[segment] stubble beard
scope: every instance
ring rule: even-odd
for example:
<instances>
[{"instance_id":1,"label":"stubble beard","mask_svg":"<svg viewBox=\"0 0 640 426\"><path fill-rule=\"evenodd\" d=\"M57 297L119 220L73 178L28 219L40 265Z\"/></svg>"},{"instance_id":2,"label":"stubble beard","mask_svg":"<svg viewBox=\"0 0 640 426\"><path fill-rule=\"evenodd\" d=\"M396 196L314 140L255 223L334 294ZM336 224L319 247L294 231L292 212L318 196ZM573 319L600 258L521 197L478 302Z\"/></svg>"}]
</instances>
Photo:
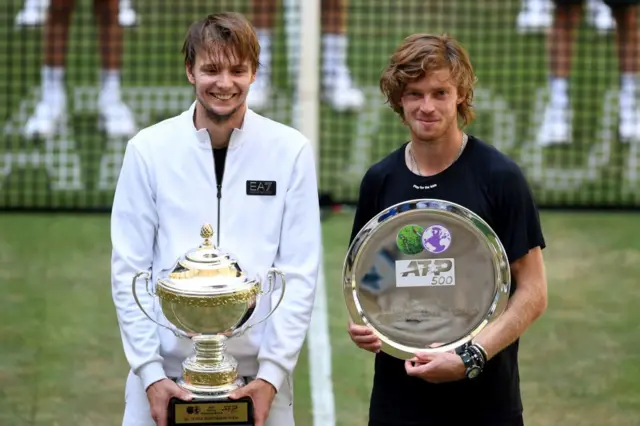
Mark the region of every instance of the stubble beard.
<instances>
[{"instance_id":1,"label":"stubble beard","mask_svg":"<svg viewBox=\"0 0 640 426\"><path fill-rule=\"evenodd\" d=\"M423 144L430 145L436 142L440 138L443 133L442 131L435 131L437 132L431 131L427 132L423 129L419 128L422 126L418 123L415 123L416 128L411 130L413 130L413 139L416 139L416 142Z\"/></svg>"},{"instance_id":2,"label":"stubble beard","mask_svg":"<svg viewBox=\"0 0 640 426\"><path fill-rule=\"evenodd\" d=\"M212 121L217 124L221 124L226 122L232 118L240 109L244 104L240 104L234 108L228 113L224 114L217 113L213 108L211 108L204 102L202 98L198 95L198 100L203 108L208 119Z\"/></svg>"},{"instance_id":3,"label":"stubble beard","mask_svg":"<svg viewBox=\"0 0 640 426\"><path fill-rule=\"evenodd\" d=\"M415 138L417 143L428 145L436 144L451 131L451 126L458 126L455 119L446 123L440 122L438 123L440 128L435 131L427 132L420 128L420 124L416 122L413 124L416 128L411 128L413 134L411 138Z\"/></svg>"}]
</instances>

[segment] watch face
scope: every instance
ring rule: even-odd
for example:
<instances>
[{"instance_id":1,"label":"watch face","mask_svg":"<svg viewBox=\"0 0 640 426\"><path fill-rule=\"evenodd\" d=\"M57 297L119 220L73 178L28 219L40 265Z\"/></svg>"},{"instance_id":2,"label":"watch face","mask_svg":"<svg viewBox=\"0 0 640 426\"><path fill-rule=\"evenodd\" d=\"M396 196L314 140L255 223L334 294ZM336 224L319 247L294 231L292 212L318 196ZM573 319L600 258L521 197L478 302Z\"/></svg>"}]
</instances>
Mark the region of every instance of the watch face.
<instances>
[{"instance_id":1,"label":"watch face","mask_svg":"<svg viewBox=\"0 0 640 426\"><path fill-rule=\"evenodd\" d=\"M472 379L476 377L480 374L480 369L476 367L469 369L468 376L471 380Z\"/></svg>"}]
</instances>

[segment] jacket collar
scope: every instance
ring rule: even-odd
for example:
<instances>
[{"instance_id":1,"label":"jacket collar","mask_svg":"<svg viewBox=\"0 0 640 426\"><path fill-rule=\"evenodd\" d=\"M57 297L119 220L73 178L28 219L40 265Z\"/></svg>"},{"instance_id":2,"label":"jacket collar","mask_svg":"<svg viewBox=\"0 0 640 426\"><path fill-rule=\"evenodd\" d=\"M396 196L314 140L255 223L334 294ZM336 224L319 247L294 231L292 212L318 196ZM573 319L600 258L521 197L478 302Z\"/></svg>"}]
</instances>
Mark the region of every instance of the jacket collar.
<instances>
[{"instance_id":1,"label":"jacket collar","mask_svg":"<svg viewBox=\"0 0 640 426\"><path fill-rule=\"evenodd\" d=\"M254 126L257 116L255 112L248 108L247 107L241 128L236 128L232 131L228 147L230 149L234 149L240 146ZM198 144L202 148L207 149L211 149L211 142L209 134L206 128L197 129L194 122L194 115L197 101L194 101L186 112L185 114L185 118L188 122L188 126L195 136Z\"/></svg>"}]
</instances>

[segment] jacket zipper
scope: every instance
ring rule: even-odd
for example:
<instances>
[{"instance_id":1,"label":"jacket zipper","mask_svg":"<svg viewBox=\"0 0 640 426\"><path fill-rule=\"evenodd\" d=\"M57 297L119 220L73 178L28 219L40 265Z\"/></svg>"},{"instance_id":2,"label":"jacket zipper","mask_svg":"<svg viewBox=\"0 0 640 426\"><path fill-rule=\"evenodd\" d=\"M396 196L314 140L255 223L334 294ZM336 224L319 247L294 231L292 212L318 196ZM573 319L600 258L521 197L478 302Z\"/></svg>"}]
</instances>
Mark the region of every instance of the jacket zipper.
<instances>
[{"instance_id":1,"label":"jacket zipper","mask_svg":"<svg viewBox=\"0 0 640 426\"><path fill-rule=\"evenodd\" d=\"M220 248L220 239L221 234L220 230L221 214L222 183L223 181L225 168L228 160L229 152L228 147L225 153L223 165L222 169L220 173L220 179L219 183L216 171L216 163L215 152L216 151L212 150L212 155L214 170L214 178L216 183L217 193L216 198L217 196L217 247ZM212 136L209 133L210 141ZM233 136L233 132L230 138Z\"/></svg>"},{"instance_id":2,"label":"jacket zipper","mask_svg":"<svg viewBox=\"0 0 640 426\"><path fill-rule=\"evenodd\" d=\"M219 249L220 245L220 223L221 201L221 183L216 182L217 184L217 246ZM217 182L217 177L216 180Z\"/></svg>"},{"instance_id":3,"label":"jacket zipper","mask_svg":"<svg viewBox=\"0 0 640 426\"><path fill-rule=\"evenodd\" d=\"M221 198L221 191L222 183L224 172L224 166L220 173L221 177L220 182L218 182L216 163L215 150L212 146L213 173L213 176L216 183L217 193L217 216L216 235L216 247L220 248L220 230ZM208 136L211 142L211 135L207 129ZM226 165L226 157L224 164Z\"/></svg>"}]
</instances>

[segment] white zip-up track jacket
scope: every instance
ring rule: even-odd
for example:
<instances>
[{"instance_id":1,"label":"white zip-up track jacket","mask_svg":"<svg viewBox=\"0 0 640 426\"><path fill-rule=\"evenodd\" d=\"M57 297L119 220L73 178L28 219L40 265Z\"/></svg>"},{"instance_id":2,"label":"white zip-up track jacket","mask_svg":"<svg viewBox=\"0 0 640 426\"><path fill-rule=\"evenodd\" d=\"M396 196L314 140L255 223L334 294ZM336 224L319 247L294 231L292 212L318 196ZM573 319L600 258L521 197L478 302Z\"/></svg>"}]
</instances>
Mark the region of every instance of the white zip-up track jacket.
<instances>
[{"instance_id":1,"label":"white zip-up track jacket","mask_svg":"<svg viewBox=\"0 0 640 426\"><path fill-rule=\"evenodd\" d=\"M309 141L296 130L247 110L242 127L233 131L229 145L222 184L218 187L210 138L206 129L196 130L193 121L195 102L186 112L142 130L127 145L113 203L111 221L112 257L112 292L126 357L133 372L141 378L144 388L165 377L180 377L181 362L193 352L193 343L151 322L136 305L132 291L132 279L137 272L149 271L153 284L161 277L166 277L181 255L201 244L200 227L209 222L216 233L213 238L221 250L233 254L246 272L260 276L264 290L267 286L266 272L271 266L279 269L287 276L284 300L268 320L239 337L230 338L227 342L228 352L237 359L239 374L261 378L279 388L292 374L310 322L321 254L321 234L317 183L313 152ZM162 314L157 301L145 292L143 279L138 281L137 294L146 310L162 324L170 325ZM261 296L250 323L265 317L280 296L280 287L270 297ZM255 196L248 186L257 181L275 181L276 194Z\"/></svg>"}]
</instances>

